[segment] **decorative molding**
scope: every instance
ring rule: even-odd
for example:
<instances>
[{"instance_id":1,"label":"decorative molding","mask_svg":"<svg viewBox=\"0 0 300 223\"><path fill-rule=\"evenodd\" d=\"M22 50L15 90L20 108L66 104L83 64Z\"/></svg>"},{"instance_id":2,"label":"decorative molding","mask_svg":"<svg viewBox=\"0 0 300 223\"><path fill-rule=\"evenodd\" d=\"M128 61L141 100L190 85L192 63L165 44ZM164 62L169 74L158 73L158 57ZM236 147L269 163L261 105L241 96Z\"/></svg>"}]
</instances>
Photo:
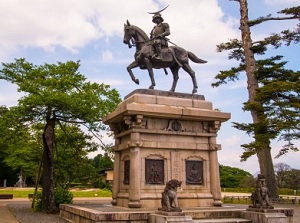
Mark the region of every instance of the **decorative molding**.
<instances>
[{"instance_id":1,"label":"decorative molding","mask_svg":"<svg viewBox=\"0 0 300 223\"><path fill-rule=\"evenodd\" d=\"M173 131L183 131L181 132L185 131L185 130L181 121L176 119L177 120L169 120L167 128L166 128L162 130Z\"/></svg>"},{"instance_id":2,"label":"decorative molding","mask_svg":"<svg viewBox=\"0 0 300 223\"><path fill-rule=\"evenodd\" d=\"M215 133L219 131L221 126L221 122L219 121L204 121L203 124L203 128L204 132L213 133Z\"/></svg>"},{"instance_id":3,"label":"decorative molding","mask_svg":"<svg viewBox=\"0 0 300 223\"><path fill-rule=\"evenodd\" d=\"M187 159L184 160L188 161L193 160L205 161L206 159L205 160L202 156L196 155L191 155L185 158Z\"/></svg>"}]
</instances>

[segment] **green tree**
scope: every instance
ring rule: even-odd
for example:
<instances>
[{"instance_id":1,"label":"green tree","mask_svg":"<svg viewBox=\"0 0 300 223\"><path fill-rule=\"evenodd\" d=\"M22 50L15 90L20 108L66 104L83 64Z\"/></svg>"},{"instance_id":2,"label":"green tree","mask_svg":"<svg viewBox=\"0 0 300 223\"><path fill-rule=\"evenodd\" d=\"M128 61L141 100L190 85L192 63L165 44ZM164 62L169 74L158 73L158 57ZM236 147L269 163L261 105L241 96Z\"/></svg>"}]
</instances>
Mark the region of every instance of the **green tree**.
<instances>
[{"instance_id":1,"label":"green tree","mask_svg":"<svg viewBox=\"0 0 300 223\"><path fill-rule=\"evenodd\" d=\"M219 165L221 187L228 188L236 188L241 187L242 184L244 179L252 176L250 173L239 168L221 165Z\"/></svg>"},{"instance_id":2,"label":"green tree","mask_svg":"<svg viewBox=\"0 0 300 223\"><path fill-rule=\"evenodd\" d=\"M292 169L288 171L287 172L287 176L288 176L287 180L287 184L288 186L286 187L294 190L298 190L300 187L300 170L298 169Z\"/></svg>"},{"instance_id":3,"label":"green tree","mask_svg":"<svg viewBox=\"0 0 300 223\"><path fill-rule=\"evenodd\" d=\"M26 179L26 181L32 184L36 177L36 173L38 168L38 164L41 157L42 151L42 146L37 145L37 141L33 133L30 128L22 123L18 122L14 115L14 109L8 109L7 107L0 117L0 132L1 144L0 148L1 152L3 158L1 159L4 164L12 169L15 175L13 179L14 183L17 181L17 173L22 172L23 180ZM11 186L13 186L12 182L9 182Z\"/></svg>"},{"instance_id":4,"label":"green tree","mask_svg":"<svg viewBox=\"0 0 300 223\"><path fill-rule=\"evenodd\" d=\"M234 123L236 128L247 132L248 134L253 135L254 141L250 143L242 145L245 151L241 157L243 161L255 154L257 155L261 173L266 176L266 182L269 188L270 197L277 198L278 193L271 154L270 140L280 136L284 140L288 140L287 147L282 151L297 150L290 141L299 137L299 130L296 134L293 132L299 124L299 86L299 73L283 69L284 63L275 63L282 57L275 57L265 60L257 61L254 56L264 54L269 44L271 44L279 46L282 41L289 45L292 42L299 43L299 37L300 29L292 31L286 30L279 34L268 37L261 41L252 42L250 27L268 21L275 20L300 19L300 7L295 7L278 12L286 15L282 17L271 17L273 16L261 17L251 22L248 18L248 9L247 0L232 0L239 3L240 7L240 20L241 40L234 39L229 42L218 45L218 51L230 50L229 59L235 59L241 62L238 66L226 71L222 71L216 76L217 82L211 85L216 87L229 81L234 81L238 79L240 73L245 72L247 78L248 100L244 106L244 110L250 111L252 118L252 123L244 124L238 123ZM288 74L282 82L278 81L278 76ZM282 120L293 120L296 114L296 121L292 121L287 123ZM283 90L280 90L280 84L287 81L283 86ZM289 87L291 87L292 91L288 91Z\"/></svg>"},{"instance_id":5,"label":"green tree","mask_svg":"<svg viewBox=\"0 0 300 223\"><path fill-rule=\"evenodd\" d=\"M279 164L275 164L274 167L276 175L277 183L279 188L287 188L297 190L300 188L300 170L292 168L288 165L284 163L277 163Z\"/></svg>"},{"instance_id":6,"label":"green tree","mask_svg":"<svg viewBox=\"0 0 300 223\"><path fill-rule=\"evenodd\" d=\"M93 158L93 162L95 167L98 171L108 168L113 168L113 162L111 158L108 154L109 153L104 153L104 155L100 154L99 154Z\"/></svg>"},{"instance_id":7,"label":"green tree","mask_svg":"<svg viewBox=\"0 0 300 223\"><path fill-rule=\"evenodd\" d=\"M55 128L58 123L76 123L85 127L89 131L99 132L107 127L102 123L101 118L106 115L114 109L120 101L120 97L117 91L109 87L108 85L88 82L84 76L78 72L79 62L69 61L65 63L59 62L55 64L33 65L24 59L16 59L14 63L2 63L3 67L0 72L0 78L17 85L19 91L24 93L23 97L19 99L18 104L15 108L15 116L19 119L19 123L40 123L44 125L42 137L43 143L43 172L42 176L43 180L42 185L43 189L42 202L42 210L48 213L52 213L56 211L55 199L54 194L55 190L54 167L54 157Z\"/></svg>"},{"instance_id":8,"label":"green tree","mask_svg":"<svg viewBox=\"0 0 300 223\"><path fill-rule=\"evenodd\" d=\"M104 183L102 180L104 171L110 168L113 168L114 164L110 155L113 153L109 152L111 151L111 147L107 146L106 145L106 150L103 151L110 151L103 154L99 154L97 155L92 159L90 160L92 161L94 166L97 171L97 176L98 178L94 181L94 185L97 187L109 189L111 190L111 185L108 183Z\"/></svg>"},{"instance_id":9,"label":"green tree","mask_svg":"<svg viewBox=\"0 0 300 223\"><path fill-rule=\"evenodd\" d=\"M96 174L96 170L93 166L88 157L88 152L96 151L99 146L91 139L93 139L91 135L89 135L81 130L79 124L64 123L66 124L57 126L56 130L55 139L55 143L56 155L54 160L56 163L55 174L59 179L56 180L63 183L76 182L83 183L85 184L94 179Z\"/></svg>"},{"instance_id":10,"label":"green tree","mask_svg":"<svg viewBox=\"0 0 300 223\"><path fill-rule=\"evenodd\" d=\"M276 175L277 185L280 188L287 188L287 182L288 174L287 174L291 169L292 168L288 165L284 163L278 163L274 165L274 170Z\"/></svg>"}]
</instances>

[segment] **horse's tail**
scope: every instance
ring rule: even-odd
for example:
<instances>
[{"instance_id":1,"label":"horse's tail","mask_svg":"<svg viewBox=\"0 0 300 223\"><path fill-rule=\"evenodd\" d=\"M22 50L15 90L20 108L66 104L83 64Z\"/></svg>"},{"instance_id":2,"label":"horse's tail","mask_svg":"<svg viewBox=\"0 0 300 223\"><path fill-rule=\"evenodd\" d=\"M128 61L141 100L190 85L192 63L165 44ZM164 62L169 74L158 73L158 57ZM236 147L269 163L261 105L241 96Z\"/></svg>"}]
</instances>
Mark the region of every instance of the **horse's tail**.
<instances>
[{"instance_id":1,"label":"horse's tail","mask_svg":"<svg viewBox=\"0 0 300 223\"><path fill-rule=\"evenodd\" d=\"M206 63L208 62L199 58L194 54L193 53L188 51L188 55L189 59L196 63Z\"/></svg>"}]
</instances>

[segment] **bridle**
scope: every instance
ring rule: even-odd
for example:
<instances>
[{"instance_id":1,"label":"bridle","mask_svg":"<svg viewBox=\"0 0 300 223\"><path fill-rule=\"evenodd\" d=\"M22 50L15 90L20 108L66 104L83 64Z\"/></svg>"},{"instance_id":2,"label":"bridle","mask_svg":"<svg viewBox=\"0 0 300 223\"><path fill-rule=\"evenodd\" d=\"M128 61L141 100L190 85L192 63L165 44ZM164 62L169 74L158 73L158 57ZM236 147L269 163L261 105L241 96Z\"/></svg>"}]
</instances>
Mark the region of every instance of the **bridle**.
<instances>
[{"instance_id":1,"label":"bridle","mask_svg":"<svg viewBox=\"0 0 300 223\"><path fill-rule=\"evenodd\" d=\"M131 48L132 46L136 46L137 43L146 43L151 41L152 40L147 40L139 41L135 40L137 39L136 29L135 31L129 24L129 27L125 27L126 33L127 35L125 36L130 36L129 40L128 41L128 47Z\"/></svg>"}]
</instances>

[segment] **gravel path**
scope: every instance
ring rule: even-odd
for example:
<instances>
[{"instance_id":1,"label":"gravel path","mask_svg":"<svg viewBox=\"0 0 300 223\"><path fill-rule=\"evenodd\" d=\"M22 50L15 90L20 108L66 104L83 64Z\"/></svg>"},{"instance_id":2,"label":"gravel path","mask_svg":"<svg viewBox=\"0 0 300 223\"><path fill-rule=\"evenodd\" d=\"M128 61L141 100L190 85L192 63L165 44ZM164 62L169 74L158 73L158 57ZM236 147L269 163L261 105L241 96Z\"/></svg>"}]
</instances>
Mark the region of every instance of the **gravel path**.
<instances>
[{"instance_id":1,"label":"gravel path","mask_svg":"<svg viewBox=\"0 0 300 223\"><path fill-rule=\"evenodd\" d=\"M9 204L8 206L9 208L13 213L16 217L20 223L42 223L40 222L47 223L67 223L67 221L66 221L61 218L60 218L58 214L46 214L39 212L34 212L31 208L30 204Z\"/></svg>"}]
</instances>

